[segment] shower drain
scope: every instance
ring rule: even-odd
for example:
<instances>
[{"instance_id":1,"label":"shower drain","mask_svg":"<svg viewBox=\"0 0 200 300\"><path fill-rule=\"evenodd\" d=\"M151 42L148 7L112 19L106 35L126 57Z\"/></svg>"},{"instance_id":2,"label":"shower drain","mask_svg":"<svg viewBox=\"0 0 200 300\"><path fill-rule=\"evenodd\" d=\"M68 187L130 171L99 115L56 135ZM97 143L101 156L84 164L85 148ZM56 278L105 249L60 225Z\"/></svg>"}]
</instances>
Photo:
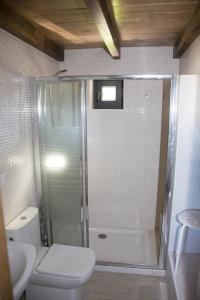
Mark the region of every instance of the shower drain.
<instances>
[{"instance_id":1,"label":"shower drain","mask_svg":"<svg viewBox=\"0 0 200 300\"><path fill-rule=\"evenodd\" d=\"M106 239L107 237L107 235L103 233L99 233L101 234L98 234L98 238L102 239Z\"/></svg>"}]
</instances>

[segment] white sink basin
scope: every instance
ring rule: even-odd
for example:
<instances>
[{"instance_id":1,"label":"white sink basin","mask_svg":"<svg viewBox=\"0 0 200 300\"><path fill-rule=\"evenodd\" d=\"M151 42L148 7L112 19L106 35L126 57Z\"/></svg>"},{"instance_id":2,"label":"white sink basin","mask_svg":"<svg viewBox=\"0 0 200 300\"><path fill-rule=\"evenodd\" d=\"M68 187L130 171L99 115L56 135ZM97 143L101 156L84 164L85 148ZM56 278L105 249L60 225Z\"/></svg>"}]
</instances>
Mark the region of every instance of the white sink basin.
<instances>
[{"instance_id":1,"label":"white sink basin","mask_svg":"<svg viewBox=\"0 0 200 300\"><path fill-rule=\"evenodd\" d=\"M8 247L8 254L10 266L11 273L11 277L13 289L13 294L14 300L17 300L21 296L27 285L32 272L36 257L36 250L34 246L29 244L13 242L9 242L7 243Z\"/></svg>"}]
</instances>

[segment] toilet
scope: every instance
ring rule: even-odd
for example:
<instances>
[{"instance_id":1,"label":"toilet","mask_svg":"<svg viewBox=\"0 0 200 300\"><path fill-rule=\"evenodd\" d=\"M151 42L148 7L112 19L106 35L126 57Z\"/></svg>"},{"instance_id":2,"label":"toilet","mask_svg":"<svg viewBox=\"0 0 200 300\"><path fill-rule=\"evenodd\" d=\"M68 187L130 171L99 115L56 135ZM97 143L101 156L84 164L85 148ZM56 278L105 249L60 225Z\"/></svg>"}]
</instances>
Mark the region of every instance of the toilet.
<instances>
[{"instance_id":1,"label":"toilet","mask_svg":"<svg viewBox=\"0 0 200 300\"><path fill-rule=\"evenodd\" d=\"M38 208L34 207L29 207L8 225L6 229L7 238L10 240L32 244L36 247L37 255L35 265L26 292L26 300L81 300L81 286L86 283L92 275L95 263L95 258L94 251L88 248L78 247L56 244L54 244L50 247L41 247L40 234L39 215Z\"/></svg>"}]
</instances>

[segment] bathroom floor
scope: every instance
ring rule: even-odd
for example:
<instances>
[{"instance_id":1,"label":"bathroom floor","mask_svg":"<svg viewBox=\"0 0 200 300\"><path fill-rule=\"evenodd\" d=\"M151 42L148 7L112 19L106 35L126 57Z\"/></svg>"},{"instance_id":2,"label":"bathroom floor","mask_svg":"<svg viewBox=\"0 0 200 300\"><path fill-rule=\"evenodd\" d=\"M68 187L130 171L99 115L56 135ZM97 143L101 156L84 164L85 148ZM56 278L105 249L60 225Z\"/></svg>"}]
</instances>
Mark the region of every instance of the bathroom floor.
<instances>
[{"instance_id":1,"label":"bathroom floor","mask_svg":"<svg viewBox=\"0 0 200 300\"><path fill-rule=\"evenodd\" d=\"M177 285L178 292L180 296L180 299L187 300L199 300L200 298L200 254L194 253L185 253L181 255L180 264L177 273L174 275L175 285ZM169 253L172 260L172 265L174 261L173 254L173 253ZM172 267L173 269L173 264Z\"/></svg>"},{"instance_id":2,"label":"bathroom floor","mask_svg":"<svg viewBox=\"0 0 200 300\"><path fill-rule=\"evenodd\" d=\"M94 250L96 257L97 261L121 263L133 264L138 265L142 265L157 266L158 262L157 258L156 241L156 232L152 230L127 230L121 229L93 228L89 228L89 246Z\"/></svg>"},{"instance_id":3,"label":"bathroom floor","mask_svg":"<svg viewBox=\"0 0 200 300\"><path fill-rule=\"evenodd\" d=\"M114 273L96 271L92 277L87 284L83 287L83 300L169 300L167 294L167 286L166 281L164 277L158 277L128 274Z\"/></svg>"}]
</instances>

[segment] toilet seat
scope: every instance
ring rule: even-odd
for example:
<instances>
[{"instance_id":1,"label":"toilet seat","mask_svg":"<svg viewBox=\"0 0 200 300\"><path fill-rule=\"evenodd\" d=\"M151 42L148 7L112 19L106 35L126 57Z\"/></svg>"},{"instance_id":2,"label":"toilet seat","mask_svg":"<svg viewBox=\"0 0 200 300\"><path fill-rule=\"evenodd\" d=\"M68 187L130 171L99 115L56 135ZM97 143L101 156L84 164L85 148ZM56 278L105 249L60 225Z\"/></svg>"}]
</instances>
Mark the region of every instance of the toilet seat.
<instances>
[{"instance_id":1,"label":"toilet seat","mask_svg":"<svg viewBox=\"0 0 200 300\"><path fill-rule=\"evenodd\" d=\"M81 291L82 285L86 283L92 275L95 264L95 255L93 250L88 248L76 247L63 245L53 244L50 248L41 246L40 235L39 212L37 207L29 207L13 221L7 226L6 231L8 238L25 243L32 244L36 247L37 253L33 271L29 280L29 283L26 288L26 299L29 300L81 300Z\"/></svg>"},{"instance_id":2,"label":"toilet seat","mask_svg":"<svg viewBox=\"0 0 200 300\"><path fill-rule=\"evenodd\" d=\"M37 256L36 261L33 272L30 279L30 284L34 285L50 287L59 288L65 289L76 288L80 286L86 282L90 277L93 272L94 267L95 263L95 259L94 250L87 248L77 247L62 245L54 244L49 248L43 246ZM68 257L68 261L70 260L71 264L62 263L66 255L65 252L71 253L71 257ZM83 267L79 268L77 261L82 261L82 266ZM87 264L84 266L83 262L85 257ZM73 272L72 266L74 262L74 271ZM58 262L58 267L56 267L56 262ZM60 253L60 256L56 254L56 253ZM63 272L61 272L61 267L62 269ZM69 266L71 268L66 268ZM65 269L62 267L65 266ZM57 252L55 251L60 250Z\"/></svg>"},{"instance_id":3,"label":"toilet seat","mask_svg":"<svg viewBox=\"0 0 200 300\"><path fill-rule=\"evenodd\" d=\"M38 266L37 269L38 273L44 274L63 277L64 276L72 278L77 279L84 277L89 273L93 267L95 263L95 259L93 250L86 248L70 246L57 244L54 244L49 248L47 253Z\"/></svg>"}]
</instances>

